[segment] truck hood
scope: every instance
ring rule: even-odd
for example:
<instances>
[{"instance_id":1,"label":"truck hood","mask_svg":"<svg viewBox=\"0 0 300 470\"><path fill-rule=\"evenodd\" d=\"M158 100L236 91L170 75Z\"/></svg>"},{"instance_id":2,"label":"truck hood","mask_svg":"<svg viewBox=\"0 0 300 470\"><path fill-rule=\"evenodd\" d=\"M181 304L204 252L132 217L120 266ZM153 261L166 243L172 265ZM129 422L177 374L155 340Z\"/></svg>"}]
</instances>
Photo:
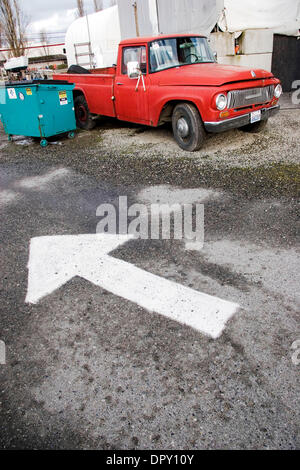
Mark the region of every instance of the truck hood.
<instances>
[{"instance_id":1,"label":"truck hood","mask_svg":"<svg viewBox=\"0 0 300 470\"><path fill-rule=\"evenodd\" d=\"M207 63L205 64L196 64L177 67L158 72L158 85L163 86L221 86L230 83L245 81L254 81L260 79L274 78L272 73L262 69L251 69L244 67L218 64L214 63ZM254 71L255 76L252 75Z\"/></svg>"}]
</instances>

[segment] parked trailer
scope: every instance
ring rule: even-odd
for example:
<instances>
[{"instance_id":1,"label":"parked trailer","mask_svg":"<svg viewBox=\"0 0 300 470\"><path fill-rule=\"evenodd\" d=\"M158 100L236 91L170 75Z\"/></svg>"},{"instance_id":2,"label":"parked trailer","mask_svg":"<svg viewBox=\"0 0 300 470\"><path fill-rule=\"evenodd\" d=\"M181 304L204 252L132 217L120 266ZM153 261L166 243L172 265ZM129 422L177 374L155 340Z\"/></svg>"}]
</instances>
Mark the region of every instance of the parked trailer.
<instances>
[{"instance_id":1,"label":"parked trailer","mask_svg":"<svg viewBox=\"0 0 300 470\"><path fill-rule=\"evenodd\" d=\"M20 56L22 57L14 57L10 59L7 60L4 64L4 69L7 71L12 71L10 72L17 71L25 70L28 68L29 60L28 62L28 57L24 56Z\"/></svg>"}]
</instances>

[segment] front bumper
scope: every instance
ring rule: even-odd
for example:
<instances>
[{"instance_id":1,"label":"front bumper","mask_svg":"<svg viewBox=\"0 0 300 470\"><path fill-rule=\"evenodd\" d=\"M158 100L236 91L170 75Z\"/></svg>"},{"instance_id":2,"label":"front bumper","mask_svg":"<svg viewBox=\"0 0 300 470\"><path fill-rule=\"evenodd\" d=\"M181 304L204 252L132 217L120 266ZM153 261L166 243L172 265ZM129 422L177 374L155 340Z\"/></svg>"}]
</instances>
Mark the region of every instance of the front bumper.
<instances>
[{"instance_id":1,"label":"front bumper","mask_svg":"<svg viewBox=\"0 0 300 470\"><path fill-rule=\"evenodd\" d=\"M250 118L251 112L243 115L233 118L221 121L211 122L204 122L204 126L207 132L217 133L244 126L250 124ZM280 104L275 106L261 109L261 120L265 120L274 115L278 113L280 109Z\"/></svg>"}]
</instances>

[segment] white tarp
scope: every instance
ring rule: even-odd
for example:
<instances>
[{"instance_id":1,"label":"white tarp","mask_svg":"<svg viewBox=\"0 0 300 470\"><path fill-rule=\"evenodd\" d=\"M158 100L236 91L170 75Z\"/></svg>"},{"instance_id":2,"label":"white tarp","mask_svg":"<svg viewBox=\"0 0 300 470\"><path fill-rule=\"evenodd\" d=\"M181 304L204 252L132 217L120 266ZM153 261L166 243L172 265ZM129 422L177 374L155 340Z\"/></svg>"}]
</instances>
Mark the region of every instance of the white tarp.
<instances>
[{"instance_id":1,"label":"white tarp","mask_svg":"<svg viewBox=\"0 0 300 470\"><path fill-rule=\"evenodd\" d=\"M209 35L214 27L222 11L224 2L221 0L157 0L157 4L159 21L159 28L161 33L165 34L178 33L178 34L191 33Z\"/></svg>"},{"instance_id":2,"label":"white tarp","mask_svg":"<svg viewBox=\"0 0 300 470\"><path fill-rule=\"evenodd\" d=\"M295 36L299 36L300 20L300 0L224 0L225 9L225 13L218 23L222 31L236 32L248 29L272 29L274 33Z\"/></svg>"},{"instance_id":3,"label":"white tarp","mask_svg":"<svg viewBox=\"0 0 300 470\"><path fill-rule=\"evenodd\" d=\"M69 66L75 64L81 65L90 69L89 63L90 59L88 46L79 46L83 43L90 43L91 48L93 55L92 61L95 67L106 67L110 66L117 61L117 57L118 45L121 39L119 20L118 7L114 6L93 14L79 18L71 24L67 31L65 40L68 63ZM75 53L75 44L78 54L84 54L76 58Z\"/></svg>"},{"instance_id":4,"label":"white tarp","mask_svg":"<svg viewBox=\"0 0 300 470\"><path fill-rule=\"evenodd\" d=\"M170 34L191 33L208 35L212 30L216 24L224 6L224 0L135 0L118 0L121 35L123 39L128 38L135 37L138 28L140 36L151 36L159 34Z\"/></svg>"}]
</instances>

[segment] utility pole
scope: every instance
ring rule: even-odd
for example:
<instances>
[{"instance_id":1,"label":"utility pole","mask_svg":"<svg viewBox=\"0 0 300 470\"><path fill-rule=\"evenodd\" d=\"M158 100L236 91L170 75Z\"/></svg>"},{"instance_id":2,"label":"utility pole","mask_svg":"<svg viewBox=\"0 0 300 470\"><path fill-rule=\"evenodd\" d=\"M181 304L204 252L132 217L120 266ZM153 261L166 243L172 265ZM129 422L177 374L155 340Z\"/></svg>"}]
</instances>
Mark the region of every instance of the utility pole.
<instances>
[{"instance_id":1,"label":"utility pole","mask_svg":"<svg viewBox=\"0 0 300 470\"><path fill-rule=\"evenodd\" d=\"M134 1L132 5L134 9L135 22L136 28L136 36L139 37L140 35L139 29L138 14L138 10L137 1Z\"/></svg>"},{"instance_id":2,"label":"utility pole","mask_svg":"<svg viewBox=\"0 0 300 470\"><path fill-rule=\"evenodd\" d=\"M156 8L157 20L157 24L158 34L162 33L160 31L160 26L159 13L158 0L155 0L156 4Z\"/></svg>"},{"instance_id":3,"label":"utility pole","mask_svg":"<svg viewBox=\"0 0 300 470\"><path fill-rule=\"evenodd\" d=\"M97 1L99 0L94 0L94 6L95 12L97 12L101 10L102 8L102 2ZM100 2L100 6L99 4Z\"/></svg>"}]
</instances>

